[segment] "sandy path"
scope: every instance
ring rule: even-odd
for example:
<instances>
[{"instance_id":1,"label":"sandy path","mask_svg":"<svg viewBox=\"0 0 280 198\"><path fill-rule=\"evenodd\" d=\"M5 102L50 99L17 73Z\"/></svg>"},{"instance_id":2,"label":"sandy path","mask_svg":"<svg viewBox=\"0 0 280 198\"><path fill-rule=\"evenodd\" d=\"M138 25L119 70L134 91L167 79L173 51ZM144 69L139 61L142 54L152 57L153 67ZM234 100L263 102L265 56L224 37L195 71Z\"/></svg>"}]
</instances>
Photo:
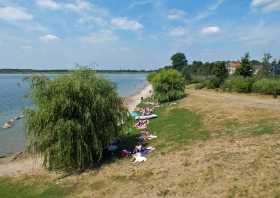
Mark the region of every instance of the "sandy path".
<instances>
[{"instance_id":1,"label":"sandy path","mask_svg":"<svg viewBox=\"0 0 280 198\"><path fill-rule=\"evenodd\" d=\"M272 96L249 95L241 94L233 94L229 93L219 92L204 90L188 90L188 93L192 96L202 97L211 99L225 103L225 102L229 104L234 104L251 107L267 109L280 111L280 98L276 99L272 98Z\"/></svg>"},{"instance_id":2,"label":"sandy path","mask_svg":"<svg viewBox=\"0 0 280 198\"><path fill-rule=\"evenodd\" d=\"M132 112L141 101L141 96L144 99L150 97L152 94L152 85L148 84L150 85L148 85L142 90L137 94L126 98L125 101L126 105L127 105L130 112Z\"/></svg>"},{"instance_id":3,"label":"sandy path","mask_svg":"<svg viewBox=\"0 0 280 198\"><path fill-rule=\"evenodd\" d=\"M42 165L41 167L42 162L40 159L26 158L27 159L11 160L4 160L7 162L0 164L0 176L13 176L19 174L23 174L28 173L33 175L41 173L43 170Z\"/></svg>"}]
</instances>

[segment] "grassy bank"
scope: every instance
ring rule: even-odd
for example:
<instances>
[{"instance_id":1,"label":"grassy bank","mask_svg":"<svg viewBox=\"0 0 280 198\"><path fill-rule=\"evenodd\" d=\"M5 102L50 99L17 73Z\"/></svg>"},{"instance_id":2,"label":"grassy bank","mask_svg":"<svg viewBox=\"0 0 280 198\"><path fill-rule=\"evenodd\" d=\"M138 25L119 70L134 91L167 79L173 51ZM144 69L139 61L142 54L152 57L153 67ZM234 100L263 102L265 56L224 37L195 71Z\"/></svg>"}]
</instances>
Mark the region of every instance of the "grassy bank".
<instances>
[{"instance_id":1,"label":"grassy bank","mask_svg":"<svg viewBox=\"0 0 280 198\"><path fill-rule=\"evenodd\" d=\"M279 110L271 105L277 105L274 99L260 98L253 96L240 95L210 91L188 90L188 97L174 103L167 104L156 109L155 113L160 117L150 121L149 131L159 137L147 143L157 149L148 156L148 161L137 166L133 165L128 159L115 160L102 166L78 175L72 175L63 179L55 180L48 177L37 176L10 178L0 178L0 197L128 197L266 197L276 197L280 195L279 186L280 170L279 147L280 143L279 126L280 121ZM123 143L121 149L131 149L136 142L137 130L132 130L130 134L123 137Z\"/></svg>"},{"instance_id":2,"label":"grassy bank","mask_svg":"<svg viewBox=\"0 0 280 198\"><path fill-rule=\"evenodd\" d=\"M4 177L0 178L0 197L7 198L34 198L38 197L43 198L56 198L63 197L70 194L72 190L71 189L71 188L55 184L55 183L50 181L46 178L38 176L23 176L25 177L16 178L12 178Z\"/></svg>"}]
</instances>

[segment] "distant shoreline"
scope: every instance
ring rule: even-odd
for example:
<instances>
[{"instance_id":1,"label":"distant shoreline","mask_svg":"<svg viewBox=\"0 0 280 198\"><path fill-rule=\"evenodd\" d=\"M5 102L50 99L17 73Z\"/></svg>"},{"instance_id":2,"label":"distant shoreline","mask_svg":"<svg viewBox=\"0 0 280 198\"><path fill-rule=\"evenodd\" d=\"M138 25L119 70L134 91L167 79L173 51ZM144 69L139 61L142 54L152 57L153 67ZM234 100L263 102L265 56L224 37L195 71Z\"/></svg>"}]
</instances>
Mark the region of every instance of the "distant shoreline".
<instances>
[{"instance_id":1,"label":"distant shoreline","mask_svg":"<svg viewBox=\"0 0 280 198\"><path fill-rule=\"evenodd\" d=\"M0 69L0 74L33 74L44 73L61 74L69 73L70 72L75 70L56 69L54 70L51 69L49 70L44 70L28 69ZM147 73L155 71L153 70L132 70L126 69L128 70L123 69L125 70L94 70L98 73Z\"/></svg>"}]
</instances>

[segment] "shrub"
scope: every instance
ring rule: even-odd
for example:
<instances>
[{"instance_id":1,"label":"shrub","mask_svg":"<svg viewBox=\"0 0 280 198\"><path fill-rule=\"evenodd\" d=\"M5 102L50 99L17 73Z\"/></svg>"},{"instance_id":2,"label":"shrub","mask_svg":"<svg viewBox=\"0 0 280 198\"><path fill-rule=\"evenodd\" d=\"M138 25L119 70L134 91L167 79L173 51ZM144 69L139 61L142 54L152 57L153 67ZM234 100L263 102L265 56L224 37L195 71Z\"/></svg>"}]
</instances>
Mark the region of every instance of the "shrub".
<instances>
[{"instance_id":1,"label":"shrub","mask_svg":"<svg viewBox=\"0 0 280 198\"><path fill-rule=\"evenodd\" d=\"M209 80L209 77L200 75L191 75L191 83L204 83L208 78Z\"/></svg>"},{"instance_id":2,"label":"shrub","mask_svg":"<svg viewBox=\"0 0 280 198\"><path fill-rule=\"evenodd\" d=\"M202 89L206 86L205 83L197 83L199 84L195 84L195 89L198 89L196 90L201 89Z\"/></svg>"},{"instance_id":3,"label":"shrub","mask_svg":"<svg viewBox=\"0 0 280 198\"><path fill-rule=\"evenodd\" d=\"M206 87L209 89L214 89L219 88L220 85L222 81L223 80L217 77L213 77L212 79L206 81Z\"/></svg>"},{"instance_id":4,"label":"shrub","mask_svg":"<svg viewBox=\"0 0 280 198\"><path fill-rule=\"evenodd\" d=\"M263 79L256 81L253 85L253 91L254 91L258 93L266 94L279 95L280 93L280 79Z\"/></svg>"},{"instance_id":5,"label":"shrub","mask_svg":"<svg viewBox=\"0 0 280 198\"><path fill-rule=\"evenodd\" d=\"M30 79L32 88L30 94L34 104L34 108L25 110L27 137L28 135L28 147L29 151L43 156L44 160L44 166L51 170L63 170L68 171L84 169L96 164L102 159L104 148L116 137L122 134L126 122L128 118L127 110L123 105L122 99L118 96L115 86L110 82L96 75L93 71L86 69L80 69L67 75L59 75L55 80L50 80L45 77L39 76L34 76Z\"/></svg>"},{"instance_id":6,"label":"shrub","mask_svg":"<svg viewBox=\"0 0 280 198\"><path fill-rule=\"evenodd\" d=\"M153 78L155 77L157 73L156 72L152 72L148 74L147 77L148 82L152 83Z\"/></svg>"},{"instance_id":7,"label":"shrub","mask_svg":"<svg viewBox=\"0 0 280 198\"><path fill-rule=\"evenodd\" d=\"M222 86L222 89L225 91L230 91L244 93L248 93L252 91L252 86L254 82L254 78L248 77L236 76L232 76L227 79L226 80Z\"/></svg>"},{"instance_id":8,"label":"shrub","mask_svg":"<svg viewBox=\"0 0 280 198\"><path fill-rule=\"evenodd\" d=\"M185 94L184 95L185 86L185 82L184 78L181 73L173 69L169 69L165 70L162 70L159 72L154 76L153 77L151 82L153 86L154 90L155 96L161 103L164 102L168 102L182 98Z\"/></svg>"}]
</instances>

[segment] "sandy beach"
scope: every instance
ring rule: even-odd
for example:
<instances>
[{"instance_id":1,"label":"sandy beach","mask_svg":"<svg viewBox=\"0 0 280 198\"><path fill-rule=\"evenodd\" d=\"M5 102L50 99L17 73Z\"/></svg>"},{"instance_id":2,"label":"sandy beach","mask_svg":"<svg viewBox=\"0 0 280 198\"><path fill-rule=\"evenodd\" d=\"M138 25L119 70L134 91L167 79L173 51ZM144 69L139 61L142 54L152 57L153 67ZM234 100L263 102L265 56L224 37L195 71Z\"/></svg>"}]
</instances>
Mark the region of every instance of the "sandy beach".
<instances>
[{"instance_id":1,"label":"sandy beach","mask_svg":"<svg viewBox=\"0 0 280 198\"><path fill-rule=\"evenodd\" d=\"M141 101L141 97L143 99L150 97L152 95L153 89L151 84L149 84L146 86L136 94L125 98L125 103L127 106L129 111L132 112Z\"/></svg>"},{"instance_id":2,"label":"sandy beach","mask_svg":"<svg viewBox=\"0 0 280 198\"><path fill-rule=\"evenodd\" d=\"M24 152L19 154L16 154L5 157L4 156L0 157L0 176L13 176L19 174L24 174L28 173L35 174L44 171L44 170L41 165L42 164L42 160L40 158L36 158L25 156ZM146 98L150 97L152 94L152 86L149 84L146 86L137 93L135 95L129 96L124 99L125 103L127 106L129 111L132 112L141 101L141 98L145 99Z\"/></svg>"}]
</instances>

